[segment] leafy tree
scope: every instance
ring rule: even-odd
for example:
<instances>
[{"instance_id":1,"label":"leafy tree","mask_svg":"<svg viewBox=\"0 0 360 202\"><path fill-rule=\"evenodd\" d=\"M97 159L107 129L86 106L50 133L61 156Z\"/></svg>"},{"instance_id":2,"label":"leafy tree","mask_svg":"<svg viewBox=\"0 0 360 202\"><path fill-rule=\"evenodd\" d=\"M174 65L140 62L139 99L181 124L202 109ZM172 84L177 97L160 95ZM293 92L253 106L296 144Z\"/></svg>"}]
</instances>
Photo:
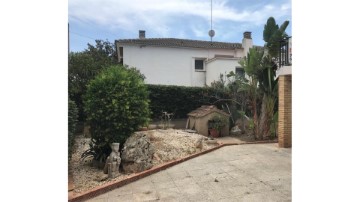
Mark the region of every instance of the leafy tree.
<instances>
[{"instance_id":1,"label":"leafy tree","mask_svg":"<svg viewBox=\"0 0 360 202\"><path fill-rule=\"evenodd\" d=\"M117 63L116 54L114 44L110 43L109 41L95 40L95 45L88 44L88 48L81 52L73 52L69 53L69 60L68 83L68 89L69 97L76 102L79 109L79 120L81 121L85 120L84 110L83 103L83 96L86 90L86 86L90 80L94 78L100 71L109 66Z\"/></svg>"},{"instance_id":2,"label":"leafy tree","mask_svg":"<svg viewBox=\"0 0 360 202\"><path fill-rule=\"evenodd\" d=\"M249 49L249 51L246 56L239 63L244 69L248 79L244 78L242 79L238 77L232 72L227 75L228 80L226 83L223 76L220 76L220 80L213 83L211 87L230 95L230 100L234 103L236 103L236 109L241 112L240 114L247 113L246 108L250 107L250 113L253 118L252 126L256 138L262 139L271 135L271 126L274 122L274 114L277 114L277 104L278 96L277 92L278 86L275 77L277 67L276 60L280 47L280 41L287 36L285 30L290 21L286 21L279 27L273 17L270 17L264 27L263 35L265 43L264 49L254 47ZM220 100L224 100L224 98L217 98Z\"/></svg>"},{"instance_id":3,"label":"leafy tree","mask_svg":"<svg viewBox=\"0 0 360 202\"><path fill-rule=\"evenodd\" d=\"M272 17L270 17L264 27L263 35L263 39L266 43L265 42L265 47L268 51L269 55L273 58L274 57L278 57L279 50L280 48L280 44L279 42L283 39L288 36L285 31L288 25L289 25L289 21L286 21L279 27L276 23L275 19Z\"/></svg>"},{"instance_id":4,"label":"leafy tree","mask_svg":"<svg viewBox=\"0 0 360 202\"><path fill-rule=\"evenodd\" d=\"M265 48L268 53L262 60L262 68L263 70L259 76L260 88L263 93L263 97L261 110L260 125L261 134L265 136L270 136L271 123L275 122L274 121L274 116L277 112L276 108L278 99L277 85L278 81L275 77L277 67L276 58L280 57L279 52L281 45L280 41L281 41L288 36L285 31L288 25L289 25L289 21L283 22L280 28L273 17L270 17L264 27L263 35L265 43Z\"/></svg>"},{"instance_id":5,"label":"leafy tree","mask_svg":"<svg viewBox=\"0 0 360 202\"><path fill-rule=\"evenodd\" d=\"M251 104L251 113L253 117L254 129L254 133L255 137L259 137L261 138L259 127L258 112L258 98L260 97L260 93L258 88L259 84L259 78L261 74L262 70L262 59L264 55L264 51L260 50L256 48L250 48L248 53L246 57L245 57L239 62L244 69L246 74L249 76L249 82L243 84L243 88L245 88L249 99Z\"/></svg>"},{"instance_id":6,"label":"leafy tree","mask_svg":"<svg viewBox=\"0 0 360 202\"><path fill-rule=\"evenodd\" d=\"M87 115L87 119L90 123L91 139L90 150L84 153L83 157L90 155L94 156L95 160L100 162L104 162L106 157L110 154L111 150L109 143L118 142L122 145L130 135L140 127L148 123L150 114L149 105L148 92L144 82L143 76L134 68L129 68L118 65L107 67L91 81L87 87L87 91L85 97L85 111Z\"/></svg>"},{"instance_id":7,"label":"leafy tree","mask_svg":"<svg viewBox=\"0 0 360 202\"><path fill-rule=\"evenodd\" d=\"M238 118L244 119L245 111L247 111L248 99L246 95L246 90L243 85L249 81L242 75L237 74L232 71L226 75L220 74L219 80L212 82L210 87L212 92L210 97L216 100L212 104L220 103L223 110L230 112L231 118L230 126L233 127L235 123ZM245 126L243 126L241 130L245 131Z\"/></svg>"},{"instance_id":8,"label":"leafy tree","mask_svg":"<svg viewBox=\"0 0 360 202\"><path fill-rule=\"evenodd\" d=\"M277 80L275 77L277 66L275 59L278 55L280 47L280 41L287 36L285 30L289 23L289 21L285 21L279 28L274 18L270 17L264 27L263 35L265 43L266 54L263 50L251 49L248 54L243 63L246 73L256 82L252 84L254 95L256 90L258 91L258 95L262 97L260 115L259 121L255 111L254 120L255 133L259 139L263 139L264 136L269 138L270 134L271 124L273 121L274 114L276 113L276 105L278 98L277 89ZM253 103L253 109L256 110L255 103ZM255 91L255 85L258 86ZM255 102L256 102L256 99L251 99Z\"/></svg>"}]
</instances>

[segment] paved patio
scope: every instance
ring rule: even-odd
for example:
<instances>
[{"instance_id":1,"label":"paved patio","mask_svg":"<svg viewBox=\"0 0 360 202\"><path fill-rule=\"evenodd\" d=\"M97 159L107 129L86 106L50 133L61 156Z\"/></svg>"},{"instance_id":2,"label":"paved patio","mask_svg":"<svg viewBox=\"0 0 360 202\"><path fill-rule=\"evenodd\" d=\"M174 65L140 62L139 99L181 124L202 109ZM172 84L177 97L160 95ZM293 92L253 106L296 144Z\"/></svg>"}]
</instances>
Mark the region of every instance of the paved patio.
<instances>
[{"instance_id":1,"label":"paved patio","mask_svg":"<svg viewBox=\"0 0 360 202\"><path fill-rule=\"evenodd\" d=\"M87 201L91 202L135 201L291 201L291 149L279 148L277 143L269 144L255 144L227 146L214 151L179 164L109 192L108 192Z\"/></svg>"}]
</instances>

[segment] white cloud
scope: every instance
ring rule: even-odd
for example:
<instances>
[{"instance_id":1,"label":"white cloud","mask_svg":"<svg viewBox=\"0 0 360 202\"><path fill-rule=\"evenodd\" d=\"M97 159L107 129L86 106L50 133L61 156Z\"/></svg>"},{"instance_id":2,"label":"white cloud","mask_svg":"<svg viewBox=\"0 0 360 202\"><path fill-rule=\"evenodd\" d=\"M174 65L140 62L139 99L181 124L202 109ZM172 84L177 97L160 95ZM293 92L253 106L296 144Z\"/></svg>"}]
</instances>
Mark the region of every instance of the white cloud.
<instances>
[{"instance_id":1,"label":"white cloud","mask_svg":"<svg viewBox=\"0 0 360 202\"><path fill-rule=\"evenodd\" d=\"M290 3L286 3L286 4L281 5L281 10L284 11L289 10L291 7Z\"/></svg>"},{"instance_id":2,"label":"white cloud","mask_svg":"<svg viewBox=\"0 0 360 202\"><path fill-rule=\"evenodd\" d=\"M181 25L187 26L196 36L203 37L203 27L210 25L210 0L199 0L195 1L187 0L129 0L69 0L69 18L74 21L91 23L95 25L106 26L112 29L119 29L137 32L138 29L152 30L157 35L161 37L166 37L173 34L175 28ZM213 18L214 24L223 24L228 22L232 23L236 22L244 24L248 24L263 25L266 21L268 17L272 16L276 19L291 15L290 10L291 6L289 0L282 4L278 3L271 3L264 5L251 6L241 5L237 6L237 8L229 6L229 2L221 0L213 0ZM202 27L198 25L201 23Z\"/></svg>"},{"instance_id":3,"label":"white cloud","mask_svg":"<svg viewBox=\"0 0 360 202\"><path fill-rule=\"evenodd\" d=\"M208 29L202 26L196 26L192 25L191 27L191 31L193 32L196 37L201 37L199 38L206 37L208 36L206 32L203 31Z\"/></svg>"}]
</instances>

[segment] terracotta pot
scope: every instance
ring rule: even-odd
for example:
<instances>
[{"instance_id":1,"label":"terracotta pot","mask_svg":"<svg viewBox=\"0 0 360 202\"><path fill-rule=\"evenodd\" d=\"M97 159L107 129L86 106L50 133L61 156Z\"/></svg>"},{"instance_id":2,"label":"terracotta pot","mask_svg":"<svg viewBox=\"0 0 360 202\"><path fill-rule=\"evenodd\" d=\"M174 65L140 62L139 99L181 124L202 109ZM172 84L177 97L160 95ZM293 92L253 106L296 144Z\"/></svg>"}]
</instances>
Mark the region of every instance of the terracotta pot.
<instances>
[{"instance_id":1,"label":"terracotta pot","mask_svg":"<svg viewBox=\"0 0 360 202\"><path fill-rule=\"evenodd\" d=\"M220 137L219 136L219 131L218 131L215 129L209 129L210 133L210 136L214 138Z\"/></svg>"}]
</instances>

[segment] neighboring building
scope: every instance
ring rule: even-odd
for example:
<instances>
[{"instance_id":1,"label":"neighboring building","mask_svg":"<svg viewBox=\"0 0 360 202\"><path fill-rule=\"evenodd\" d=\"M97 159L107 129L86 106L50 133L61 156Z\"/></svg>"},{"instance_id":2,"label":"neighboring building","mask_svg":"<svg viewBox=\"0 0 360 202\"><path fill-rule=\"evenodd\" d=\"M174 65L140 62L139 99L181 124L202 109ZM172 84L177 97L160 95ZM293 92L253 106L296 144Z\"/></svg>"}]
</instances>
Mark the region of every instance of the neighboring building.
<instances>
[{"instance_id":1,"label":"neighboring building","mask_svg":"<svg viewBox=\"0 0 360 202\"><path fill-rule=\"evenodd\" d=\"M209 85L214 81L219 80L220 74L226 74L231 71L239 73L244 73L238 62L242 57L246 56L249 48L253 47L253 42L251 36L251 32L244 32L242 43L231 43L208 41L168 38L145 38L145 31L139 30L139 39L123 39L115 41L119 62L125 65L139 69L146 77L145 82L149 84L177 85L182 86L202 86Z\"/></svg>"}]
</instances>

